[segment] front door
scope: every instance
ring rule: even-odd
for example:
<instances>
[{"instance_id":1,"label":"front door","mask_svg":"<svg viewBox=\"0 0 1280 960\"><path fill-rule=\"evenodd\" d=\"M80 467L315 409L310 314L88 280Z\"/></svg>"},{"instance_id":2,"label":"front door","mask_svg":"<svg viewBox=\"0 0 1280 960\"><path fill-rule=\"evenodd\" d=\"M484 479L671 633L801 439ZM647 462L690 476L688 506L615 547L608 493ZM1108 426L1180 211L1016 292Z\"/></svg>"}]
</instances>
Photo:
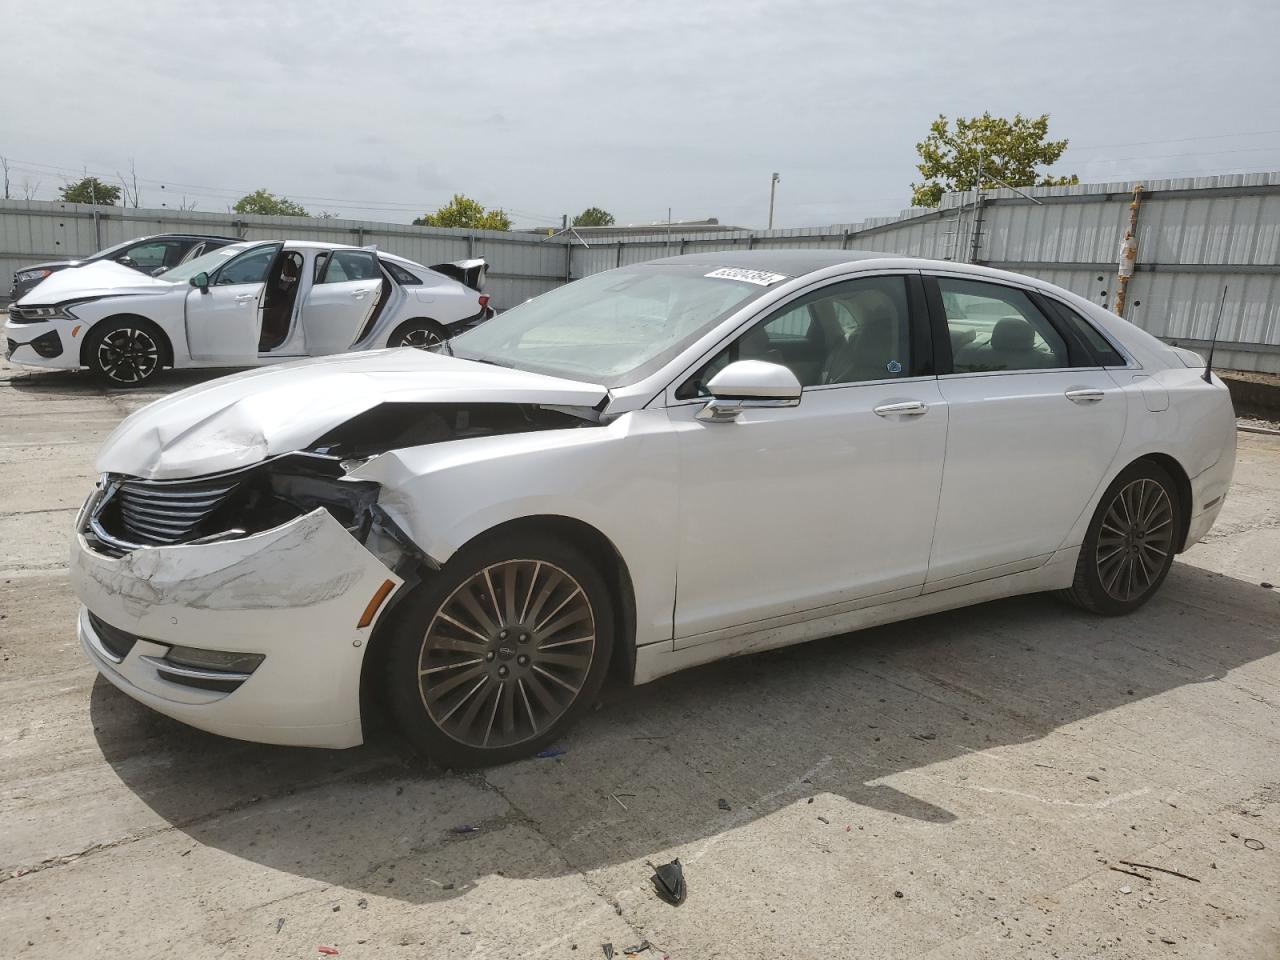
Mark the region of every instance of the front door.
<instances>
[{"instance_id":1,"label":"front door","mask_svg":"<svg viewBox=\"0 0 1280 960\"><path fill-rule=\"evenodd\" d=\"M679 438L682 537L678 556L675 634L677 647L706 642L785 618L813 616L849 601L918 594L925 580L947 434L947 409L927 359L928 345L917 275L899 274L835 282L780 307L728 345L674 392L668 411ZM802 402L794 408L746 410L733 422L711 423L694 419L704 402L706 381L728 362L756 358L789 366L803 384Z\"/></svg>"},{"instance_id":2,"label":"front door","mask_svg":"<svg viewBox=\"0 0 1280 960\"><path fill-rule=\"evenodd\" d=\"M267 272L280 249L278 243L249 249L230 260L213 274L205 291L193 287L186 297L186 326L189 352L193 359L241 364L249 364L257 361L261 319L260 306Z\"/></svg>"},{"instance_id":3,"label":"front door","mask_svg":"<svg viewBox=\"0 0 1280 960\"><path fill-rule=\"evenodd\" d=\"M314 356L344 352L354 344L378 303L383 287L382 275L375 252L366 250L336 250L326 258L304 302L302 320L307 353Z\"/></svg>"},{"instance_id":4,"label":"front door","mask_svg":"<svg viewBox=\"0 0 1280 960\"><path fill-rule=\"evenodd\" d=\"M928 580L931 589L1038 566L1057 550L1096 492L1117 452L1125 430L1126 404L1122 391L1069 331L1052 322L1029 293L1018 287L960 277L927 278L936 313L942 314L953 355L953 370L938 379L951 414L947 454Z\"/></svg>"}]
</instances>

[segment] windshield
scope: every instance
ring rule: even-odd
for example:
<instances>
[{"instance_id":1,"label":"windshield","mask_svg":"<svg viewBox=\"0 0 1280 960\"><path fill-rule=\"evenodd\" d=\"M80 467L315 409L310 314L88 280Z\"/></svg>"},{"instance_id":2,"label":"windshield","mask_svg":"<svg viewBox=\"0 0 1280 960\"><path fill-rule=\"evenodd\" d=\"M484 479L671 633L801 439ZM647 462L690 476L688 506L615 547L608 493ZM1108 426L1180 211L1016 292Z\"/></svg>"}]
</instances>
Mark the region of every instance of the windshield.
<instances>
[{"instance_id":1,"label":"windshield","mask_svg":"<svg viewBox=\"0 0 1280 960\"><path fill-rule=\"evenodd\" d=\"M178 283L188 282L192 277L202 272L211 273L232 257L250 248L253 244L232 244L200 256L157 275L157 279Z\"/></svg>"},{"instance_id":2,"label":"windshield","mask_svg":"<svg viewBox=\"0 0 1280 960\"><path fill-rule=\"evenodd\" d=\"M449 342L457 356L614 387L631 383L656 370L737 307L766 291L767 287L739 280L704 276L715 268L706 265L654 266L642 265L605 272L567 284L511 309Z\"/></svg>"},{"instance_id":3,"label":"windshield","mask_svg":"<svg viewBox=\"0 0 1280 960\"><path fill-rule=\"evenodd\" d=\"M133 245L140 242L139 238L133 238L100 250L87 259L92 260L96 260L109 258L115 253L120 252Z\"/></svg>"}]
</instances>

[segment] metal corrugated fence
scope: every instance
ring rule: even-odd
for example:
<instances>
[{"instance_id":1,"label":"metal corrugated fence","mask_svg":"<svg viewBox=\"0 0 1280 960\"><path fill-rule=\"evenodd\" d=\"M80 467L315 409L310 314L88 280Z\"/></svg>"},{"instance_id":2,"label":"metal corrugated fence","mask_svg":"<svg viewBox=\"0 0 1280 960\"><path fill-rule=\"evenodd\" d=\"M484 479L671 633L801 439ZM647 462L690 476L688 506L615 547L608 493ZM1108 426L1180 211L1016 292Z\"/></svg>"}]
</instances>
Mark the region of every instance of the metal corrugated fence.
<instances>
[{"instance_id":1,"label":"metal corrugated fence","mask_svg":"<svg viewBox=\"0 0 1280 960\"><path fill-rule=\"evenodd\" d=\"M974 203L973 195L949 194L937 210L906 210L900 216L826 227L752 232L669 234L590 239L587 249L576 242L527 234L439 229L364 221L105 208L80 205L33 201L0 201L0 277L6 281L14 268L38 260L81 256L116 242L157 232L201 232L264 239L302 238L368 244L427 264L483 255L491 264L489 289L497 306L506 308L573 278L662 256L699 251L745 249L870 249L905 255L978 262L1043 278L1101 304L1113 302L1121 239L1127 226L1134 182L1026 189L1040 204L1003 188ZM1129 285L1126 317L1159 337L1200 348L1210 337L1223 284L1229 286L1216 356L1221 366L1280 373L1280 172L1145 182L1138 218L1136 271Z\"/></svg>"},{"instance_id":2,"label":"metal corrugated fence","mask_svg":"<svg viewBox=\"0 0 1280 960\"><path fill-rule=\"evenodd\" d=\"M899 218L882 218L831 227L720 234L658 233L611 242L592 240L592 248L574 247L574 278L655 257L700 251L791 248L879 250L903 255L976 262L1039 277L1106 306L1114 301L1121 239L1127 227L1134 182L1026 189L1040 204L1004 189L985 195L981 206L975 247L975 206L973 195L949 194L937 210L907 210ZM1228 287L1215 362L1232 368L1280 373L1280 172L1145 182L1139 210L1137 268L1128 288L1126 318L1159 337L1202 349L1210 339L1223 284Z\"/></svg>"},{"instance_id":3,"label":"metal corrugated fence","mask_svg":"<svg viewBox=\"0 0 1280 960\"><path fill-rule=\"evenodd\" d=\"M14 269L36 262L83 256L117 243L154 233L194 233L236 237L249 240L306 239L358 245L376 244L378 248L428 265L471 257L484 257L492 264L486 289L496 306L508 307L564 283L567 267L564 245L526 234L419 227L409 225L335 219L261 216L94 206L54 202L0 200L0 297L6 296Z\"/></svg>"}]
</instances>

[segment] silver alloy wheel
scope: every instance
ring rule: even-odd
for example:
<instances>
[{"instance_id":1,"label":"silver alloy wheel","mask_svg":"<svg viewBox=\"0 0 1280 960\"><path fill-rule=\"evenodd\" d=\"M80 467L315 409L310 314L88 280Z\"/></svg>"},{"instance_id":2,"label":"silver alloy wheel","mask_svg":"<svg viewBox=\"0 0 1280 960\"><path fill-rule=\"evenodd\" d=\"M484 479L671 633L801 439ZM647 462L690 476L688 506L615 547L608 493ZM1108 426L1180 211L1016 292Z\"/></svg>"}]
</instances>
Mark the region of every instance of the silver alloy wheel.
<instances>
[{"instance_id":1,"label":"silver alloy wheel","mask_svg":"<svg viewBox=\"0 0 1280 960\"><path fill-rule=\"evenodd\" d=\"M154 373L160 362L160 349L153 337L145 329L125 326L108 332L98 344L96 357L99 368L110 380L119 383L137 383L146 379Z\"/></svg>"},{"instance_id":2,"label":"silver alloy wheel","mask_svg":"<svg viewBox=\"0 0 1280 960\"><path fill-rule=\"evenodd\" d=\"M494 748L515 745L537 736L562 717L576 699L587 678L595 655L595 621L591 603L581 585L566 571L548 562L535 560L509 560L485 567L458 586L439 607L424 636L418 659L418 683L422 703L435 725L450 738L471 747Z\"/></svg>"},{"instance_id":3,"label":"silver alloy wheel","mask_svg":"<svg viewBox=\"0 0 1280 960\"><path fill-rule=\"evenodd\" d=\"M400 346L411 346L419 349L436 350L443 344L443 340L431 328L419 327L407 331L400 337Z\"/></svg>"},{"instance_id":4,"label":"silver alloy wheel","mask_svg":"<svg viewBox=\"0 0 1280 960\"><path fill-rule=\"evenodd\" d=\"M1140 478L1129 483L1116 493L1103 518L1097 537L1096 562L1098 577L1104 591L1115 600L1128 602L1146 593L1156 581L1173 549L1173 507L1166 489L1154 479Z\"/></svg>"}]
</instances>

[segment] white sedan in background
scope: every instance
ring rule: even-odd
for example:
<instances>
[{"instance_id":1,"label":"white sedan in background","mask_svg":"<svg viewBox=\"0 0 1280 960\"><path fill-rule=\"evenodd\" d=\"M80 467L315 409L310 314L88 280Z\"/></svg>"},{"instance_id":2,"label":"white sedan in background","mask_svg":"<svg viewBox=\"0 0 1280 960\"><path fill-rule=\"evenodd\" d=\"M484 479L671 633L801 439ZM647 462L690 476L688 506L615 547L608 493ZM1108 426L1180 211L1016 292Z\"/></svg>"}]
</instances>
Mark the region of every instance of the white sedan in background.
<instances>
[{"instance_id":1,"label":"white sedan in background","mask_svg":"<svg viewBox=\"0 0 1280 960\"><path fill-rule=\"evenodd\" d=\"M1234 466L1235 424L1228 392L1195 354L1169 346L1092 303L1040 280L979 267L855 252L749 251L675 257L593 275L540 296L449 342L451 353L404 350L305 361L210 382L159 401L128 417L103 446L99 482L78 516L69 569L82 606L78 629L86 654L110 683L162 713L217 734L275 743L346 748L362 741L369 702L387 703L408 739L436 760L460 766L502 762L542 749L594 700L609 667L634 684L709 661L1017 594L1054 590L1099 615L1129 614L1154 596L1176 555L1208 532L1226 497Z\"/></svg>"},{"instance_id":2,"label":"white sedan in background","mask_svg":"<svg viewBox=\"0 0 1280 960\"><path fill-rule=\"evenodd\" d=\"M291 240L235 243L205 254L153 278L107 260L55 273L11 307L5 327L6 355L14 364L71 370L86 367L114 386L129 387L146 383L164 367L215 367L264 365L286 359L396 346L433 347L494 315L482 290L487 264L479 259L429 267L370 248Z\"/></svg>"}]
</instances>

